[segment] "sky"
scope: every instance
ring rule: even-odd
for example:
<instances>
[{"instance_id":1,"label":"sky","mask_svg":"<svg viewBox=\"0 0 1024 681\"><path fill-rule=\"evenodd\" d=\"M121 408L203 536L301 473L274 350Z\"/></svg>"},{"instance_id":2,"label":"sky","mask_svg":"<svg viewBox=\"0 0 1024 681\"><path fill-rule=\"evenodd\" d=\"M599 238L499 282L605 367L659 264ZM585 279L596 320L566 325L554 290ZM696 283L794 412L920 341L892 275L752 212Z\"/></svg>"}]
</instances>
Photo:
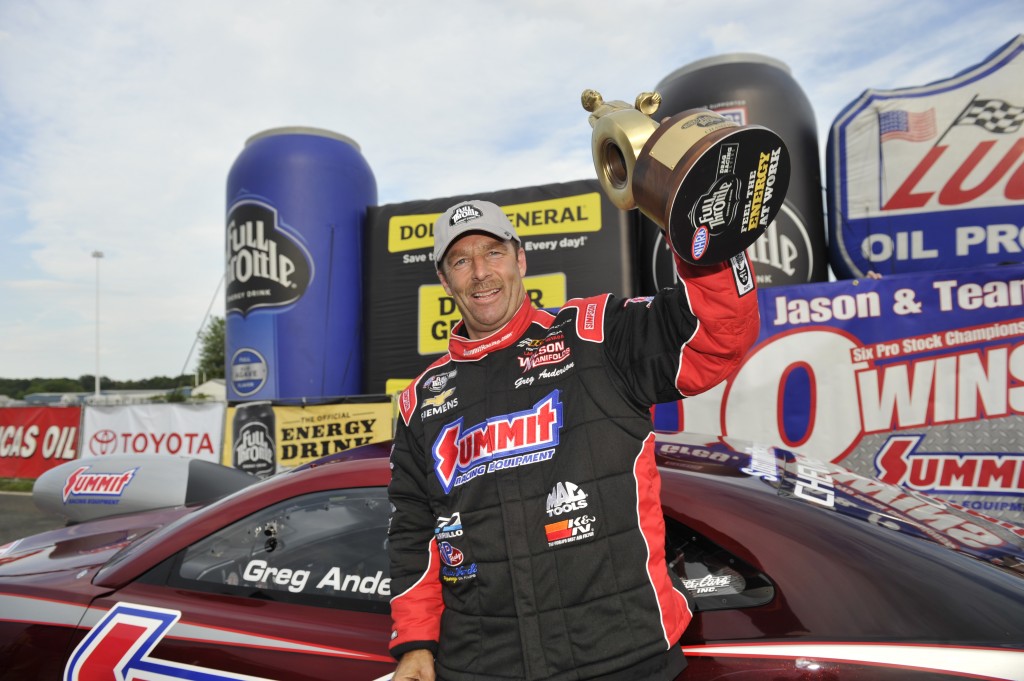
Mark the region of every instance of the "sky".
<instances>
[{"instance_id":1,"label":"sky","mask_svg":"<svg viewBox=\"0 0 1024 681\"><path fill-rule=\"evenodd\" d=\"M250 136L270 128L310 125L354 139L375 175L379 205L594 178L590 127L579 97L589 87L612 99L629 101L681 67L705 58L734 53L756 53L785 63L814 108L822 156L833 119L865 90L916 86L948 77L982 60L1024 30L1024 4L1019 0L863 0L842 3L817 0L712 3L687 0L550 0L417 2L409 0L271 2L267 0L4 0L0 9L0 378L81 377L98 373L119 381L194 372L198 357L196 340L209 314L224 316L224 253L227 174Z\"/></svg>"}]
</instances>

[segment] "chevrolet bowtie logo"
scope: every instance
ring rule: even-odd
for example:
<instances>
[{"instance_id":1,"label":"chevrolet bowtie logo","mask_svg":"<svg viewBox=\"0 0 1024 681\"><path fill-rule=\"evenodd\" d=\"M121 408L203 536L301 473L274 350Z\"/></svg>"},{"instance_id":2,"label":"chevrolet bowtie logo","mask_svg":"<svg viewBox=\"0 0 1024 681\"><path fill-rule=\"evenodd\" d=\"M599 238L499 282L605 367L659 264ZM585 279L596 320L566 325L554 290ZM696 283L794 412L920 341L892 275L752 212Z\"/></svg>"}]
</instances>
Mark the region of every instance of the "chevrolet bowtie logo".
<instances>
[{"instance_id":1,"label":"chevrolet bowtie logo","mask_svg":"<svg viewBox=\"0 0 1024 681\"><path fill-rule=\"evenodd\" d=\"M454 392L456 388L451 388L434 397L428 398L424 400L425 406L430 406L437 407L442 405Z\"/></svg>"}]
</instances>

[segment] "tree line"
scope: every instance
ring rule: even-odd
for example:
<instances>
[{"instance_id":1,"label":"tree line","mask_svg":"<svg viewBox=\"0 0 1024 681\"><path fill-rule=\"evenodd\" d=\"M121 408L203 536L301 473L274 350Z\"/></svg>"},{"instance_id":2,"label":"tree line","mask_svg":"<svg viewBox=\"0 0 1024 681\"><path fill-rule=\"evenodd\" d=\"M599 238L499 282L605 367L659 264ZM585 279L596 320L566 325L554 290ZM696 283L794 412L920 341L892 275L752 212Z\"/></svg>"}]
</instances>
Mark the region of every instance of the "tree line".
<instances>
[{"instance_id":1,"label":"tree line","mask_svg":"<svg viewBox=\"0 0 1024 681\"><path fill-rule=\"evenodd\" d=\"M26 379L0 378L0 394L16 399L23 399L25 395L43 392L58 393L91 392L95 390L95 374L84 374L76 378L30 378ZM225 319L214 315L200 334L200 352L195 372L200 378L200 382L214 378L224 378L225 362ZM100 377L100 390L170 390L191 386L196 378L191 374L173 377L161 376L136 380L115 380L105 376Z\"/></svg>"}]
</instances>

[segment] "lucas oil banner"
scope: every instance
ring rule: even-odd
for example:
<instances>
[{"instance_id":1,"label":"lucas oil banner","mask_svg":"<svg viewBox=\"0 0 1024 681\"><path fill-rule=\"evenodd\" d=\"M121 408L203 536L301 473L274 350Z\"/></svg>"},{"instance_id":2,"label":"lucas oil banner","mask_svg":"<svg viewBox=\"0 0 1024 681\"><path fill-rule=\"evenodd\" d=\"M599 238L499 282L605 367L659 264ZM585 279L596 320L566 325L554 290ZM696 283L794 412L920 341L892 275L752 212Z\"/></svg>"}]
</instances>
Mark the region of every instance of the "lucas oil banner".
<instances>
[{"instance_id":1,"label":"lucas oil banner","mask_svg":"<svg viewBox=\"0 0 1024 681\"><path fill-rule=\"evenodd\" d=\"M223 464L248 472L259 477L268 477L280 471L316 461L321 458L367 444L389 440L393 434L393 406L390 398L383 396L357 397L340 404L297 406L276 405L269 402L244 403L227 409Z\"/></svg>"},{"instance_id":2,"label":"lucas oil banner","mask_svg":"<svg viewBox=\"0 0 1024 681\"><path fill-rule=\"evenodd\" d=\"M1024 36L1018 36L980 63L952 77L923 86L884 91L868 90L839 114L830 131L827 150L829 229L832 268L840 278L864 276L870 270L885 274L1024 262Z\"/></svg>"},{"instance_id":3,"label":"lucas oil banner","mask_svg":"<svg viewBox=\"0 0 1024 681\"><path fill-rule=\"evenodd\" d=\"M760 289L761 336L734 377L701 396L655 408L655 427L661 430L685 430L747 439L790 449L819 460L839 463L862 475L873 476L1020 524L1024 521L1024 265L890 276L879 280L856 280Z\"/></svg>"},{"instance_id":4,"label":"lucas oil banner","mask_svg":"<svg viewBox=\"0 0 1024 681\"><path fill-rule=\"evenodd\" d=\"M48 470L68 460L76 459L78 452L78 435L81 412L80 407L15 407L0 409L0 477L35 479Z\"/></svg>"}]
</instances>

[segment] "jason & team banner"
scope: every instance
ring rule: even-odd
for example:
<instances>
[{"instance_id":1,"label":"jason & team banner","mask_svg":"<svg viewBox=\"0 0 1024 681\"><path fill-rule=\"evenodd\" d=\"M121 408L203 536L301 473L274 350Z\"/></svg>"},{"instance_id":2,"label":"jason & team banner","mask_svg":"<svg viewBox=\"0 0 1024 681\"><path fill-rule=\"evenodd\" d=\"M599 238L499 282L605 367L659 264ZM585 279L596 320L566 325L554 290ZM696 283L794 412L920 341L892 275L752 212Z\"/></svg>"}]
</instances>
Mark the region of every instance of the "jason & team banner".
<instances>
[{"instance_id":1,"label":"jason & team banner","mask_svg":"<svg viewBox=\"0 0 1024 681\"><path fill-rule=\"evenodd\" d=\"M387 395L356 397L344 403L300 406L277 405L267 401L240 404L227 409L222 463L262 478L359 446L390 439L393 434L393 403Z\"/></svg>"},{"instance_id":2,"label":"jason & team banner","mask_svg":"<svg viewBox=\"0 0 1024 681\"><path fill-rule=\"evenodd\" d=\"M0 407L0 477L36 479L44 472L78 456L79 430L81 415L81 407Z\"/></svg>"},{"instance_id":3,"label":"jason & team banner","mask_svg":"<svg viewBox=\"0 0 1024 681\"><path fill-rule=\"evenodd\" d=\"M655 427L666 431L684 430L753 440L790 449L953 502L1019 524L1024 522L1024 266L1012 265L892 276L877 280L851 280L758 290L762 334L734 377L701 396L655 408Z\"/></svg>"},{"instance_id":4,"label":"jason & team banner","mask_svg":"<svg viewBox=\"0 0 1024 681\"><path fill-rule=\"evenodd\" d=\"M225 404L218 403L179 404L178 403L108 406L86 406L83 411L82 424L81 458L96 457L119 454L164 454L197 458L214 462L220 462L220 444L223 438Z\"/></svg>"},{"instance_id":5,"label":"jason & team banner","mask_svg":"<svg viewBox=\"0 0 1024 681\"><path fill-rule=\"evenodd\" d=\"M836 117L826 145L831 266L839 278L859 277L871 270L884 274L927 271L1024 261L1024 34L1003 45L982 62L950 78L922 86L889 90L867 90Z\"/></svg>"}]
</instances>

